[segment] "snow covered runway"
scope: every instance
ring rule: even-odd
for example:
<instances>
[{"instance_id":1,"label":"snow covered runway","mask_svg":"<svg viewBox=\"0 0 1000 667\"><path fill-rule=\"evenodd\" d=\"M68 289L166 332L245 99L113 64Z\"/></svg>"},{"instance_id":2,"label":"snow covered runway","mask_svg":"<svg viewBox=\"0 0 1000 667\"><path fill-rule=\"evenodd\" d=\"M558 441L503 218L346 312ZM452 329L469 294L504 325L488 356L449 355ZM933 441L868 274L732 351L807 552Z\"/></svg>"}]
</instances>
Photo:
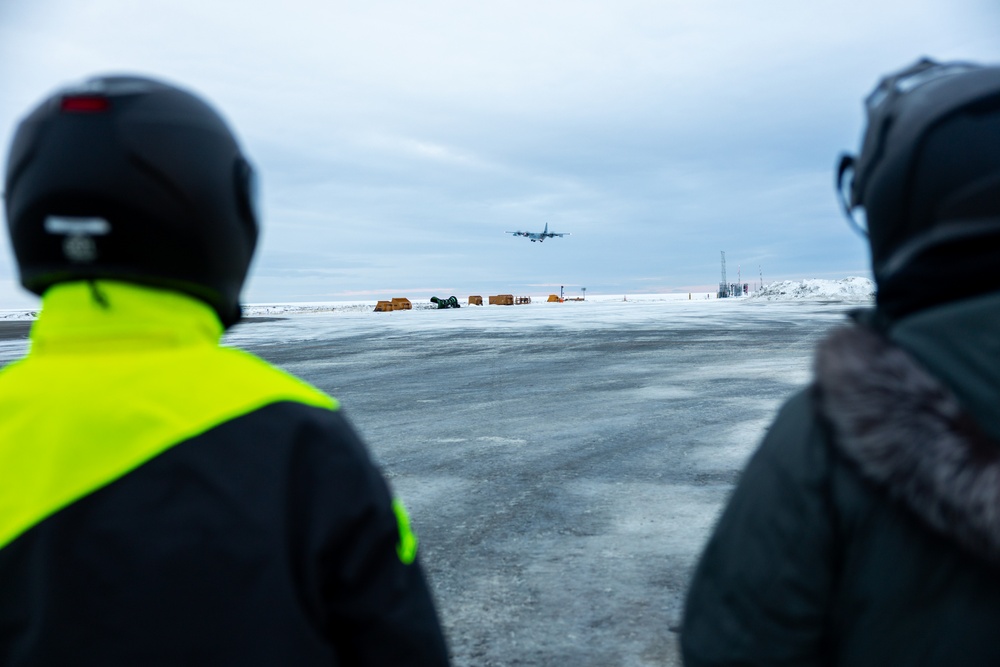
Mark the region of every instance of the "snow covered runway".
<instances>
[{"instance_id":1,"label":"snow covered runway","mask_svg":"<svg viewBox=\"0 0 1000 667\"><path fill-rule=\"evenodd\" d=\"M337 396L397 492L410 508L421 550L457 666L523 665L540 666L677 665L677 632L685 588L700 548L740 470L784 399L809 381L812 345L854 306L851 293L793 289L793 300L685 298L664 296L590 297L586 301L436 310L418 303L413 310L374 314L371 304L257 307L226 336L226 342L250 350ZM0 332L0 364L24 353L26 323L13 321Z\"/></svg>"},{"instance_id":2,"label":"snow covered runway","mask_svg":"<svg viewBox=\"0 0 1000 667\"><path fill-rule=\"evenodd\" d=\"M457 665L677 665L676 646L684 589L700 548L739 471L783 399L808 382L812 346L851 307L841 303L742 300L589 301L582 303L387 312L330 312L238 326L228 339L299 375L339 398L410 511Z\"/></svg>"}]
</instances>

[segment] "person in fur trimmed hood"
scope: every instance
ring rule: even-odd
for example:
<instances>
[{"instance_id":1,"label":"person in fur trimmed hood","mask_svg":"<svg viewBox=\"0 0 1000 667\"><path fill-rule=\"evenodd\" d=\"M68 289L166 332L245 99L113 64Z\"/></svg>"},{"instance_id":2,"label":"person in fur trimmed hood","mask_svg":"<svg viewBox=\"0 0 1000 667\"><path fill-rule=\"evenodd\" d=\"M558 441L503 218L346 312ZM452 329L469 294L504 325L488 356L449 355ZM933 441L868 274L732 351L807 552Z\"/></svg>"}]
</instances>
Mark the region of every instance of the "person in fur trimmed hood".
<instances>
[{"instance_id":1,"label":"person in fur trimmed hood","mask_svg":"<svg viewBox=\"0 0 1000 667\"><path fill-rule=\"evenodd\" d=\"M817 346L813 384L787 402L746 468L703 553L688 591L681 641L687 667L707 665L907 665L1000 665L1000 407L1000 67L924 60L884 78L866 100L868 122L859 157L842 156L836 182L847 216L868 235L877 290L876 308L860 313Z\"/></svg>"}]
</instances>

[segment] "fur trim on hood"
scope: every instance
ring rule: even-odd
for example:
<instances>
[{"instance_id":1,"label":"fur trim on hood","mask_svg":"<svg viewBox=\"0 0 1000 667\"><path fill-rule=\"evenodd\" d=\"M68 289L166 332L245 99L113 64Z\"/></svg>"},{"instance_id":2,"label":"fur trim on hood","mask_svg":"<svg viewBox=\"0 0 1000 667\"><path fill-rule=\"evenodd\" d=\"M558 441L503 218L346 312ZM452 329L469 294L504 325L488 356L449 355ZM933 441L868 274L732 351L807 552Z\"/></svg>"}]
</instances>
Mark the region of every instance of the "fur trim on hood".
<instances>
[{"instance_id":1,"label":"fur trim on hood","mask_svg":"<svg viewBox=\"0 0 1000 667\"><path fill-rule=\"evenodd\" d=\"M837 330L818 346L815 361L816 385L820 410L833 429L837 447L857 465L863 475L888 490L889 494L912 510L935 531L950 537L971 551L994 562L1000 562L1000 444L987 437L958 402L955 396L903 349L863 326L849 326Z\"/></svg>"}]
</instances>

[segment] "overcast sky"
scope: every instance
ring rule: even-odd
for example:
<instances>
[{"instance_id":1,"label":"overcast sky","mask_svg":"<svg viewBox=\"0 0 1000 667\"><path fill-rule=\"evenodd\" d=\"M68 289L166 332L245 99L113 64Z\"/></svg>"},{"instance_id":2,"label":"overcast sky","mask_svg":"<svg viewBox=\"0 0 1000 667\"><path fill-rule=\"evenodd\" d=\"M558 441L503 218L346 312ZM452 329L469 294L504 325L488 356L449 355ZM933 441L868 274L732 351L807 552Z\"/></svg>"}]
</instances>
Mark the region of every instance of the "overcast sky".
<instances>
[{"instance_id":1,"label":"overcast sky","mask_svg":"<svg viewBox=\"0 0 1000 667\"><path fill-rule=\"evenodd\" d=\"M603 294L715 290L720 277L720 251L726 251L728 279L749 282L869 275L867 249L841 218L833 192L833 165L840 150L856 150L862 127L862 99L882 75L923 57L1000 62L1000 4L994 0L685 0L431 0L343 2L335 0L0 0L0 145L5 159L15 124L38 100L61 85L98 73L142 73L183 85L207 97L230 121L261 176L264 234L243 300L250 303L555 292ZM0 309L35 304L19 287L6 235L0 247ZM516 230L540 231L545 224L572 235L538 244L503 233Z\"/></svg>"}]
</instances>

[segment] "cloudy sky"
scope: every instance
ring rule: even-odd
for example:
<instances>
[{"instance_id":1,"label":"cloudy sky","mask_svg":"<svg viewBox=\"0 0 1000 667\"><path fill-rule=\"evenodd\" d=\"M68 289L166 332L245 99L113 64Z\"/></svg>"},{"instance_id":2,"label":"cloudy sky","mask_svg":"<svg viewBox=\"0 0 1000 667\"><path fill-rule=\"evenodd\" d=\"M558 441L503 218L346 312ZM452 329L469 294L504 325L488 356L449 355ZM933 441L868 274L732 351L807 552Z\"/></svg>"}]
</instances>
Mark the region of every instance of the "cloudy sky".
<instances>
[{"instance_id":1,"label":"cloudy sky","mask_svg":"<svg viewBox=\"0 0 1000 667\"><path fill-rule=\"evenodd\" d=\"M5 157L16 121L43 96L63 84L97 73L143 73L184 85L208 97L231 122L261 175L265 231L244 297L249 303L340 300L506 293L544 295L565 286L567 295L713 290L720 278L720 251L726 252L728 278L750 282L869 275L867 250L841 219L831 187L837 153L857 148L862 126L861 100L881 75L922 57L1000 62L1000 4L993 0L502 0L267 0L0 0L0 146ZM0 247L0 309L34 304L19 288L5 235ZM538 244L506 234L508 230L541 230L544 224L572 235Z\"/></svg>"}]
</instances>

